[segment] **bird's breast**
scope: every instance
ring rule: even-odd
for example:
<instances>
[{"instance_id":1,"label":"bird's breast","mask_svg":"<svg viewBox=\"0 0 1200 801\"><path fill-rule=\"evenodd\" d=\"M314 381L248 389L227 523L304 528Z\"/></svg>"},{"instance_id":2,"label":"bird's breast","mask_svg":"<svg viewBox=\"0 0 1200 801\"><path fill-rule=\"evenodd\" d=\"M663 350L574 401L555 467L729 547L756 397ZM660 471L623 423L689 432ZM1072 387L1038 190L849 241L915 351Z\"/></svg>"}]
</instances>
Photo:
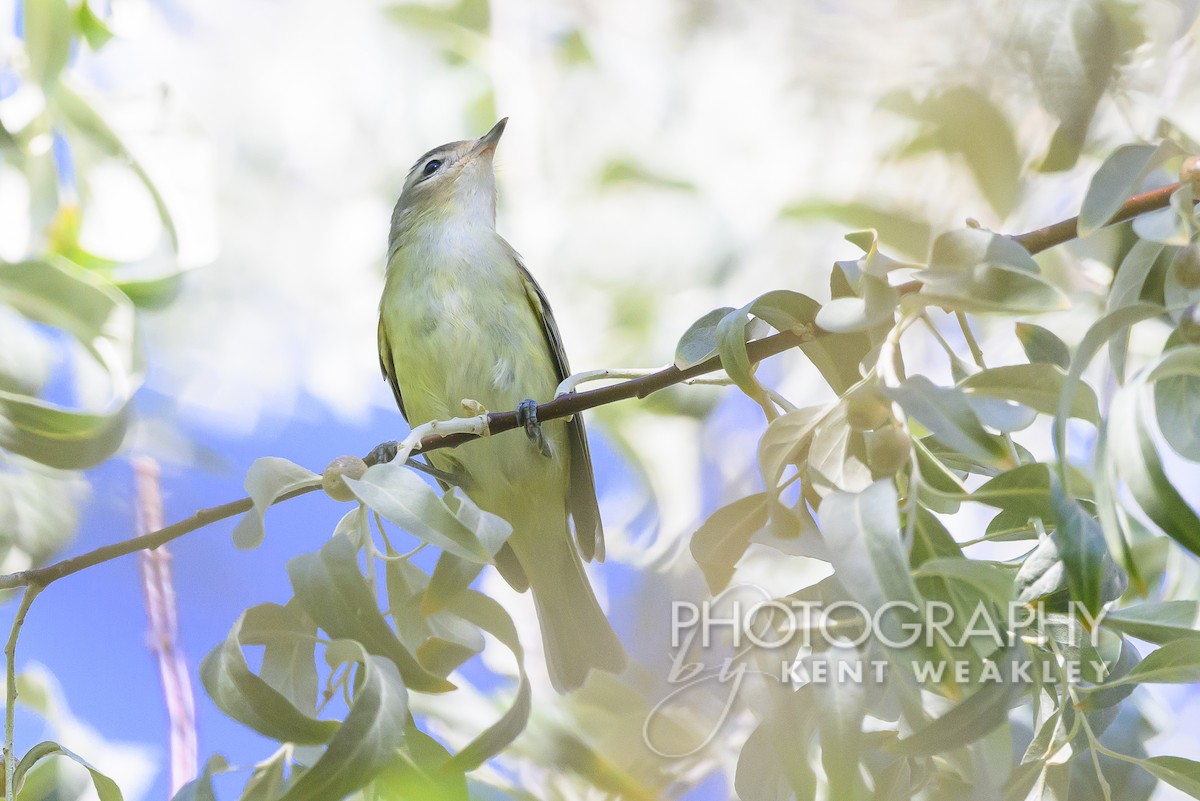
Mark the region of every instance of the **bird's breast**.
<instances>
[{"instance_id":1,"label":"bird's breast","mask_svg":"<svg viewBox=\"0 0 1200 801\"><path fill-rule=\"evenodd\" d=\"M529 303L523 281L510 249L494 231L474 236L460 232L439 237L418 237L396 249L390 262L381 310L391 346L397 377L412 424L462 415L462 399L476 400L492 411L511 410L524 398L549 399L558 380L540 320Z\"/></svg>"}]
</instances>

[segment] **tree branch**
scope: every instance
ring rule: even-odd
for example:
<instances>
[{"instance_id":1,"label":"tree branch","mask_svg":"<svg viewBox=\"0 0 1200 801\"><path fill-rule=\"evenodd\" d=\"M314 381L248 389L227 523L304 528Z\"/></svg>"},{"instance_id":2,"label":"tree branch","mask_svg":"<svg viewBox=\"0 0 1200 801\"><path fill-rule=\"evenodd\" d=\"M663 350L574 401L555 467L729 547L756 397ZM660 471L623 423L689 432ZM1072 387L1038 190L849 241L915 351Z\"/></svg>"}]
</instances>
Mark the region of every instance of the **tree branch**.
<instances>
[{"instance_id":1,"label":"tree branch","mask_svg":"<svg viewBox=\"0 0 1200 801\"><path fill-rule=\"evenodd\" d=\"M253 504L248 497L221 505L197 511L193 516L156 531L98 548L92 551L43 567L0 576L0 590L24 586L44 587L58 579L103 562L145 549L155 548L205 526L250 510ZM320 486L302 488L280 496L275 503L302 495L320 488Z\"/></svg>"},{"instance_id":2,"label":"tree branch","mask_svg":"<svg viewBox=\"0 0 1200 801\"><path fill-rule=\"evenodd\" d=\"M0 576L0 590L24 586L44 586L62 577L94 565L143 549L156 547L209 524L248 511L252 505L248 497L222 505L201 510L191 517L155 532L114 544L41 568ZM652 374L604 387L562 396L537 407L538 420L561 419L602 405L633 398L640 398L695 377L721 369L720 357L714 356L683 371L672 365ZM747 343L747 353L752 364L826 335L825 331L813 327L801 332L782 332ZM1078 216L1049 226L1010 237L1033 255L1078 237ZM1170 197L1181 185L1175 183L1130 197L1108 223L1114 224L1169 206ZM426 437L422 442L421 452L456 446L478 437L462 434ZM489 433L497 434L518 428L516 411L505 411L488 414ZM896 287L903 295L921 290L921 281L911 281ZM278 497L277 503L317 489L313 486Z\"/></svg>"},{"instance_id":3,"label":"tree branch","mask_svg":"<svg viewBox=\"0 0 1200 801\"><path fill-rule=\"evenodd\" d=\"M1036 230L1011 237L1033 255L1055 246L1077 238L1078 216ZM1130 197L1105 225L1110 225L1120 223L1149 212L1159 210L1169 205L1171 195L1182 186L1178 182Z\"/></svg>"}]
</instances>

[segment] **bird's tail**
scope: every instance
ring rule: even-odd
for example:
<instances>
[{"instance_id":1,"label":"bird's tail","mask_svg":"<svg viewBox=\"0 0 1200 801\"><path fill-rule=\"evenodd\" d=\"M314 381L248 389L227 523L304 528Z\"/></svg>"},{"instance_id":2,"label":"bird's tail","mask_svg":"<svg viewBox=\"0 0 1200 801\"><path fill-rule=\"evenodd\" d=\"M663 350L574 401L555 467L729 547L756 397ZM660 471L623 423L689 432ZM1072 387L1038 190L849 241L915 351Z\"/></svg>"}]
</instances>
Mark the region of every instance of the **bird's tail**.
<instances>
[{"instance_id":1,"label":"bird's tail","mask_svg":"<svg viewBox=\"0 0 1200 801\"><path fill-rule=\"evenodd\" d=\"M539 539L536 553L520 560L529 578L542 635L549 675L556 690L563 694L582 686L591 668L619 674L624 669L626 661L624 649L599 605L568 532L562 531Z\"/></svg>"}]
</instances>

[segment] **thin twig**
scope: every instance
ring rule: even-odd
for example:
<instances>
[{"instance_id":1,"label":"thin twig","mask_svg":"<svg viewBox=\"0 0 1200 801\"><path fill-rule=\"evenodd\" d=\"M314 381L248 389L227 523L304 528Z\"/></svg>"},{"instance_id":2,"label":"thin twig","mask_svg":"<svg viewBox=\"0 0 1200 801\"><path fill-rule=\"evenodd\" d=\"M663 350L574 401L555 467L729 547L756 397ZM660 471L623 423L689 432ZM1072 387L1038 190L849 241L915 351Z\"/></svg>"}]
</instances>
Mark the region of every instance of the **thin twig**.
<instances>
[{"instance_id":1,"label":"thin twig","mask_svg":"<svg viewBox=\"0 0 1200 801\"><path fill-rule=\"evenodd\" d=\"M248 497L221 505L199 510L193 516L151 533L114 543L45 567L0 576L0 589L38 585L43 587L65 576L110 560L145 549L155 548L205 526L250 510L253 504ZM277 503L320 489L320 485L304 488L285 494L276 499Z\"/></svg>"},{"instance_id":2,"label":"thin twig","mask_svg":"<svg viewBox=\"0 0 1200 801\"><path fill-rule=\"evenodd\" d=\"M14 751L15 709L17 694L16 669L16 648L20 630L33 601L45 586L38 583L30 583L26 588L14 617L9 637L4 650L6 662L6 697L5 736L3 750L5 774L6 800L15 798L14 782L16 763Z\"/></svg>"}]
</instances>

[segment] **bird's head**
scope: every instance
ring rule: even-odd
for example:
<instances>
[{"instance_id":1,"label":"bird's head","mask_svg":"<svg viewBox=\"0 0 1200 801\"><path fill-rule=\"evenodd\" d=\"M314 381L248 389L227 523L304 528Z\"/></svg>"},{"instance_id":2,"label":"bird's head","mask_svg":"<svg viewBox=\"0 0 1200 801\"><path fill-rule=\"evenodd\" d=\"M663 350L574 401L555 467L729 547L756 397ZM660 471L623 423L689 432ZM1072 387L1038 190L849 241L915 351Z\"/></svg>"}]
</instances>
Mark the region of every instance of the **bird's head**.
<instances>
[{"instance_id":1,"label":"bird's head","mask_svg":"<svg viewBox=\"0 0 1200 801\"><path fill-rule=\"evenodd\" d=\"M432 149L417 160L409 172L393 217L393 238L404 228L423 223L435 222L495 225L496 191L493 163L494 152L507 123L505 118L497 122L489 132L477 139L452 142Z\"/></svg>"}]
</instances>

